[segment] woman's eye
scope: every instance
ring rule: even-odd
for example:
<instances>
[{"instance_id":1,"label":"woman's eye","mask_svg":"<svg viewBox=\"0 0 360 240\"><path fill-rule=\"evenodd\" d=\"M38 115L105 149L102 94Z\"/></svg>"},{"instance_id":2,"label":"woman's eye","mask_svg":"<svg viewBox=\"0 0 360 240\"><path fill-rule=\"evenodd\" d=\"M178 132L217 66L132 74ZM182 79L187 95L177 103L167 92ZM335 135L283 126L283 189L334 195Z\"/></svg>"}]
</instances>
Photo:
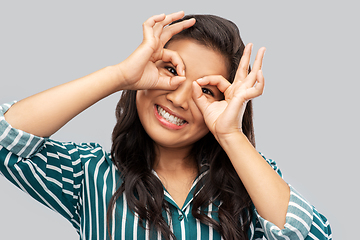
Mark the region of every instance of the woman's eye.
<instances>
[{"instance_id":1,"label":"woman's eye","mask_svg":"<svg viewBox=\"0 0 360 240\"><path fill-rule=\"evenodd\" d=\"M176 69L172 67L168 66L166 67L165 67L170 73L176 76L178 75Z\"/></svg>"},{"instance_id":2,"label":"woman's eye","mask_svg":"<svg viewBox=\"0 0 360 240\"><path fill-rule=\"evenodd\" d=\"M210 90L207 88L202 88L202 92L205 94L212 95L210 96L214 97L214 93Z\"/></svg>"}]
</instances>

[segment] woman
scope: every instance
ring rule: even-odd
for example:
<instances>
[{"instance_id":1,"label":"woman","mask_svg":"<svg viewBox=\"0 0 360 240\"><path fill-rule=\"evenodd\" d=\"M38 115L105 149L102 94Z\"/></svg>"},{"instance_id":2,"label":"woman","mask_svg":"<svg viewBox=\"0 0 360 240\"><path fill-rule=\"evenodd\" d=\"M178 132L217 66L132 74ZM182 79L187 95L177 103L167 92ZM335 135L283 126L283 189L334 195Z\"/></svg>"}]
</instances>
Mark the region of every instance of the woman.
<instances>
[{"instance_id":1,"label":"woman","mask_svg":"<svg viewBox=\"0 0 360 240\"><path fill-rule=\"evenodd\" d=\"M244 46L236 26L232 23L219 17L198 15L186 17L180 21L184 14L180 13L152 16L143 25L144 41L124 62L103 69L84 77L27 98L11 106L3 104L2 111L6 115L0 122L0 146L1 171L9 180L44 204L57 211L70 220L79 233L82 239L261 239L264 235L269 239L331 238L331 231L327 221L290 186L283 181L274 162L265 158L256 151L252 122L251 99L262 94L264 83L261 67L265 48L259 50L250 72L249 65L252 44ZM119 90L123 92L116 111L117 123L114 130L111 157L98 144L87 144L61 143L48 138L72 118L99 100Z\"/></svg>"}]
</instances>

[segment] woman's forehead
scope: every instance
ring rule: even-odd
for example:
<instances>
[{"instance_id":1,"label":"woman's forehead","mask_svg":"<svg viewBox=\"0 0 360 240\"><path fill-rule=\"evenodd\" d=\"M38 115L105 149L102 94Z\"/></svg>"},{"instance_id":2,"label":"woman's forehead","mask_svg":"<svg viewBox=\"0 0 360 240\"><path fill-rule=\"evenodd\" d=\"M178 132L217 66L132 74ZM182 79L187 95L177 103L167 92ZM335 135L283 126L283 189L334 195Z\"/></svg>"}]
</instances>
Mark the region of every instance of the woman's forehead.
<instances>
[{"instance_id":1,"label":"woman's forehead","mask_svg":"<svg viewBox=\"0 0 360 240\"><path fill-rule=\"evenodd\" d=\"M185 39L171 41L167 46L167 49L175 51L179 54L183 61L187 75L195 72L199 75L221 75L225 76L228 75L226 65L225 57L217 51L211 48L198 43L195 40Z\"/></svg>"}]
</instances>

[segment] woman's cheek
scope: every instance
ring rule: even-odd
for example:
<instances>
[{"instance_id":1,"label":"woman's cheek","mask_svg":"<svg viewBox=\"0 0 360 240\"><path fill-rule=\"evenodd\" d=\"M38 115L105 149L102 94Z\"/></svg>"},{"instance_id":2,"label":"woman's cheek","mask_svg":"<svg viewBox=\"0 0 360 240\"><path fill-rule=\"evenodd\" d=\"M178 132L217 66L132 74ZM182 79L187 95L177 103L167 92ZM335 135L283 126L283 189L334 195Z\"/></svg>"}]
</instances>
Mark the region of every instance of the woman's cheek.
<instances>
[{"instance_id":1,"label":"woman's cheek","mask_svg":"<svg viewBox=\"0 0 360 240\"><path fill-rule=\"evenodd\" d=\"M193 105L192 112L192 113L195 119L199 122L203 122L205 124L204 116L203 115L200 110L197 106L193 100L192 105Z\"/></svg>"}]
</instances>

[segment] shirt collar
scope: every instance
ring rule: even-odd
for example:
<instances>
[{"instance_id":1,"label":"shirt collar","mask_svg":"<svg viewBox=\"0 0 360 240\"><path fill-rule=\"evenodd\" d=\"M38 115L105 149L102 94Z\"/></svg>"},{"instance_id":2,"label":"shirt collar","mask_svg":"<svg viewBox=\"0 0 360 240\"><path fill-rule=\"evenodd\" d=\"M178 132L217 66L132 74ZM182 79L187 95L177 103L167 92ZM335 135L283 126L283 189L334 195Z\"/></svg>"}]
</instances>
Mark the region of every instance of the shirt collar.
<instances>
[{"instance_id":1,"label":"shirt collar","mask_svg":"<svg viewBox=\"0 0 360 240\"><path fill-rule=\"evenodd\" d=\"M182 208L180 209L169 193L163 185L164 195L164 199L170 203L172 205L178 209L182 211L185 211L187 207L188 208L190 204L193 200L194 196L195 196L200 192L203 187L204 186L199 187L197 192L195 193L197 186L198 182L199 184L203 184L199 181L208 173L209 167L208 165L202 165L200 169L200 173L199 174L194 181L186 199L184 203ZM158 175L155 170L152 170L152 173L160 180L159 176Z\"/></svg>"}]
</instances>

